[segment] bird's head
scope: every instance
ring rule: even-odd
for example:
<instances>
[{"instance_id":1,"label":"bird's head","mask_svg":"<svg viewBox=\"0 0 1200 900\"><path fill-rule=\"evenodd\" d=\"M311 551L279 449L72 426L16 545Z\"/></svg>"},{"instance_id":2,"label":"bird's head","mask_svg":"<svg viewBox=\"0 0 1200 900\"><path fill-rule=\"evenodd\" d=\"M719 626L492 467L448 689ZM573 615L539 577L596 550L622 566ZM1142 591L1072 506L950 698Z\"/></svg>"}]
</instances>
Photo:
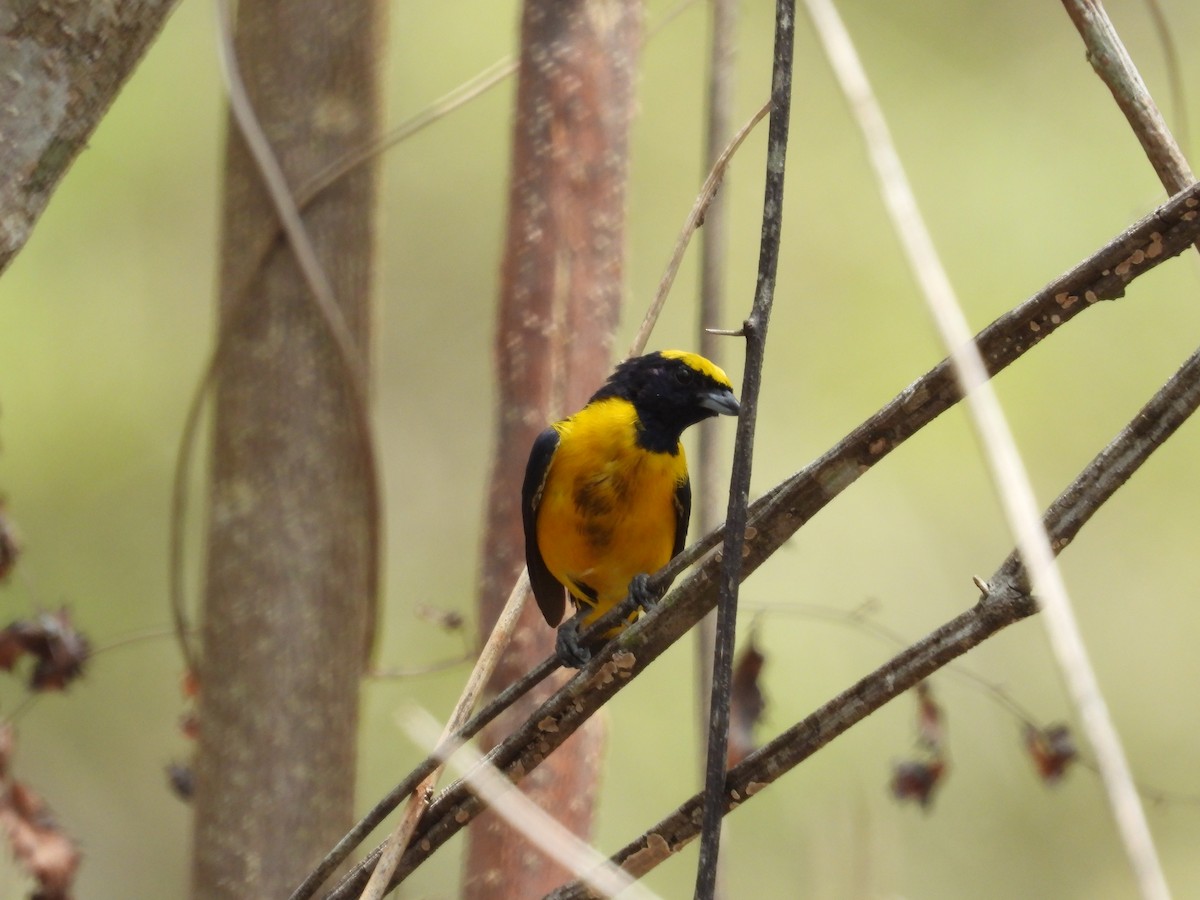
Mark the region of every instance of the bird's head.
<instances>
[{"instance_id":1,"label":"bird's head","mask_svg":"<svg viewBox=\"0 0 1200 900\"><path fill-rule=\"evenodd\" d=\"M629 400L636 409L642 430L642 442L650 449L673 452L684 429L714 415L738 415L739 406L728 377L722 369L704 357L685 351L665 350L629 359L619 365L603 387L593 396L592 401L613 397Z\"/></svg>"}]
</instances>

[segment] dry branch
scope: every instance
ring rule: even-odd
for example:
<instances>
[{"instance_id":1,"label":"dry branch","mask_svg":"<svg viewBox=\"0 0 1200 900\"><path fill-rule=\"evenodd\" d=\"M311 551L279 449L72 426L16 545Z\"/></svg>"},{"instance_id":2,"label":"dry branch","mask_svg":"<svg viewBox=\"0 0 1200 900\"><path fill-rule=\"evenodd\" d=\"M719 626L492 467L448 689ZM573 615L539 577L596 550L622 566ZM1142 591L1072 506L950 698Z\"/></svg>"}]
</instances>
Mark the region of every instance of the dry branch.
<instances>
[{"instance_id":1,"label":"dry branch","mask_svg":"<svg viewBox=\"0 0 1200 900\"><path fill-rule=\"evenodd\" d=\"M721 831L721 792L727 760L737 608L742 566L742 549L746 537L755 430L769 322L774 300L781 239L791 100L795 12L795 0L777 0L776 7L771 100L758 272L752 308L741 329L747 345L725 531L712 670L702 830L695 893L697 900L711 900L715 894Z\"/></svg>"},{"instance_id":2,"label":"dry branch","mask_svg":"<svg viewBox=\"0 0 1200 900\"><path fill-rule=\"evenodd\" d=\"M1200 235L1200 184L1195 184L1122 233L1085 260L980 332L975 340L992 376L1018 359L1038 343L1097 302L1122 297L1129 283L1190 246ZM750 505L743 575L748 576L820 510L890 452L961 399L961 393L945 359L813 462ZM525 724L488 755L489 760L516 781L540 764L567 736L701 618L716 602L718 557L709 557L653 610L604 648L575 678L534 713ZM436 799L396 875L401 880L480 811L480 806L461 783L453 784ZM372 853L328 897L346 899L364 882L374 862ZM934 664L945 661L951 630L930 636L928 656ZM1014 622L1019 616L1002 608L1007 599L993 589L986 612L1001 612ZM964 637L984 639L987 618L973 624ZM676 574L686 561L678 558L664 569ZM684 553L689 562L696 558L694 547ZM712 545L713 534L701 543Z\"/></svg>"},{"instance_id":3,"label":"dry branch","mask_svg":"<svg viewBox=\"0 0 1200 900\"><path fill-rule=\"evenodd\" d=\"M906 649L748 757L728 773L723 797L725 813L736 808L881 706L920 683L925 678L1002 629L1037 612L1028 575L1015 549L1001 564L974 606ZM1200 405L1200 353L1198 349L1116 437L1055 500L1042 519L1056 555L1072 542L1082 527ZM697 836L702 796L696 795L610 858L636 877L641 877ZM546 900L573 900L593 896L578 881L553 892Z\"/></svg>"}]
</instances>

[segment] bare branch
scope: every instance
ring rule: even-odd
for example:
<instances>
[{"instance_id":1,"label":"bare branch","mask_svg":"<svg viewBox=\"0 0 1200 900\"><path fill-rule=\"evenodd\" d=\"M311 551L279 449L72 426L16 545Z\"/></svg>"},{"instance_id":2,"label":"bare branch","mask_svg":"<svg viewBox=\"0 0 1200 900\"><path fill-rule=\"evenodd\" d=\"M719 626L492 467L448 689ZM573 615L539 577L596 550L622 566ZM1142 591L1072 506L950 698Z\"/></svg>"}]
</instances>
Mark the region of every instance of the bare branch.
<instances>
[{"instance_id":1,"label":"bare branch","mask_svg":"<svg viewBox=\"0 0 1200 900\"><path fill-rule=\"evenodd\" d=\"M693 235L705 220L705 216L719 189L730 160L745 139L772 107L769 100L737 131L716 159L696 198L677 240L655 295L631 344L627 357L636 356L642 352L664 306L684 255Z\"/></svg>"},{"instance_id":2,"label":"bare branch","mask_svg":"<svg viewBox=\"0 0 1200 900\"><path fill-rule=\"evenodd\" d=\"M737 607L747 521L757 409L769 322L773 305L780 248L790 115L795 14L795 0L776 0L771 107L766 158L766 171L757 283L751 311L743 326L747 346L725 531L712 674L702 831L695 894L698 900L712 900L715 892L721 831L721 792L727 761Z\"/></svg>"},{"instance_id":3,"label":"bare branch","mask_svg":"<svg viewBox=\"0 0 1200 900\"><path fill-rule=\"evenodd\" d=\"M977 335L975 340L993 376L1026 353L1036 344L1100 300L1121 297L1129 283L1190 246L1200 234L1200 187L1200 183L1176 196ZM816 514L880 460L962 398L945 359L817 459L750 505L743 575L748 576ZM515 780L532 770L585 720L716 605L718 557L710 556L650 612L602 649L584 669L487 757ZM461 785L455 783L436 799L395 876L401 880L480 811ZM666 583L716 544L719 530L689 548L654 577ZM328 895L330 900L347 900L366 882L376 854L371 854ZM968 633L983 639L986 629L998 630L986 621L974 623ZM427 772L437 761L426 760L416 772ZM539 670L555 668L554 660L545 660ZM996 611L998 601L985 608L989 615ZM526 680L542 677L536 670ZM404 784L416 784L412 774ZM509 691L520 692L525 682Z\"/></svg>"},{"instance_id":4,"label":"bare branch","mask_svg":"<svg viewBox=\"0 0 1200 900\"><path fill-rule=\"evenodd\" d=\"M1011 531L1033 577L1046 614L1043 619L1054 656L1097 759L1110 808L1128 858L1144 896L1164 898L1170 894L1116 727L1110 716L1065 584L1040 521L1033 489L1002 408L990 384L983 359L971 339L966 319L924 220L883 115L849 35L831 0L807 0L807 6L827 55L861 129L892 224L953 363L953 370L968 400L968 411Z\"/></svg>"},{"instance_id":5,"label":"bare branch","mask_svg":"<svg viewBox=\"0 0 1200 900\"><path fill-rule=\"evenodd\" d=\"M1195 179L1187 162L1103 6L1100 0L1063 0L1063 5L1086 45L1088 60L1097 74L1109 88L1118 106L1124 114L1166 190L1173 194L1190 185Z\"/></svg>"},{"instance_id":6,"label":"bare branch","mask_svg":"<svg viewBox=\"0 0 1200 900\"><path fill-rule=\"evenodd\" d=\"M453 735L462 729L509 643L530 593L528 573L523 571L504 606L446 724L439 742L439 748L451 741ZM442 771L439 767L423 778L413 791L403 815L393 832L363 894L363 900L379 900L386 891L386 886L421 817L427 808ZM329 876L319 877L320 868L309 879L316 888ZM445 752L439 749L434 753L444 761Z\"/></svg>"},{"instance_id":7,"label":"bare branch","mask_svg":"<svg viewBox=\"0 0 1200 900\"><path fill-rule=\"evenodd\" d=\"M462 745L445 745L445 735L437 739L434 720L426 711L413 708L401 712L401 723L414 741L453 767L481 800L511 827L565 868L576 873L598 896L609 897L628 890L628 897L644 900L657 900L657 895L645 888L560 824L552 816L514 787L512 783L486 762L477 751ZM465 760L456 759L455 754L466 756Z\"/></svg>"},{"instance_id":8,"label":"bare branch","mask_svg":"<svg viewBox=\"0 0 1200 900\"><path fill-rule=\"evenodd\" d=\"M724 812L736 808L874 711L1006 627L1037 612L1037 605L1030 593L1029 577L1015 549L987 583L988 589L973 607L900 653L755 752L729 772L724 787ZM1200 353L1198 349L1116 437L1055 500L1042 519L1056 553L1068 545L1086 523L1200 405ZM611 857L632 875L641 877L695 838L703 796L698 794ZM546 900L576 900L592 896L578 881L554 891Z\"/></svg>"}]
</instances>

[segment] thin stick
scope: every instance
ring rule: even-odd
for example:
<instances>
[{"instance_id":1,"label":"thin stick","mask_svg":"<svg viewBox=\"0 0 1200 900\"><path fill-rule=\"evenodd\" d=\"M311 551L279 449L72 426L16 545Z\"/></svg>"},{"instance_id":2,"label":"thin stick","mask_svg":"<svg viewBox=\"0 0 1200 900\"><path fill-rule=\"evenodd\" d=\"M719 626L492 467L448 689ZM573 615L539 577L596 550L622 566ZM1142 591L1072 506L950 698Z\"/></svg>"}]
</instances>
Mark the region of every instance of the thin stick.
<instances>
[{"instance_id":1,"label":"thin stick","mask_svg":"<svg viewBox=\"0 0 1200 900\"><path fill-rule=\"evenodd\" d=\"M503 82L516 71L517 63L511 56L499 60L439 98L389 132L333 161L306 181L296 193L299 205L303 207L322 191L362 163L413 136Z\"/></svg>"},{"instance_id":2,"label":"thin stick","mask_svg":"<svg viewBox=\"0 0 1200 900\"><path fill-rule=\"evenodd\" d=\"M527 570L523 569L481 653L444 730L440 743L446 741L465 724L480 694L493 672L500 657L510 641L521 612L530 593L530 584ZM362 900L380 900L387 891L391 877L412 836L413 832L432 799L433 789L440 777L442 770L441 765L421 781L413 793L400 821L386 844L369 881L362 894Z\"/></svg>"},{"instance_id":3,"label":"thin stick","mask_svg":"<svg viewBox=\"0 0 1200 900\"><path fill-rule=\"evenodd\" d=\"M664 305L685 252L693 235L703 220L707 209L720 185L730 160L747 136L772 107L769 100L738 130L720 155L702 186L680 233L654 298L637 332L628 352L628 358L642 353Z\"/></svg>"},{"instance_id":4,"label":"thin stick","mask_svg":"<svg viewBox=\"0 0 1200 900\"><path fill-rule=\"evenodd\" d=\"M625 896L639 900L659 900L656 895L570 831L522 793L477 751L437 736L437 723L425 709L410 707L399 712L400 724L417 745L437 755L443 764L449 764L481 800L508 824L560 865L574 873L589 889L603 897L610 897L627 890Z\"/></svg>"},{"instance_id":5,"label":"thin stick","mask_svg":"<svg viewBox=\"0 0 1200 900\"><path fill-rule=\"evenodd\" d=\"M1200 186L1196 184L1122 231L1086 258L982 330L975 339L996 375L1098 302L1123 297L1133 281L1190 247L1200 236ZM597 653L587 669L557 692L493 754L527 773L594 711L715 605L716 564L710 553L724 533L717 529L680 554L651 579L653 585L670 584L681 571L703 557L696 571L652 610ZM962 398L944 359L850 432L817 459L757 499L751 506L750 526L757 532L746 544L745 575L754 570L795 535L802 526L893 451ZM429 757L383 798L328 856L334 869L438 762ZM411 848L406 870L414 867L470 818L470 811L457 807L454 787L448 788L443 809L453 810L452 820L425 821L419 850ZM467 739L558 666L550 657L536 669L507 689L465 725L458 737ZM379 853L374 850L329 896L341 900L358 895ZM611 678L614 657L618 651L634 660L628 678ZM1148 444L1155 445L1170 435L1166 430L1144 432ZM539 728L545 715L554 715L559 730L551 733ZM312 893L295 892L291 900L306 900ZM610 672L607 679L591 680L600 671Z\"/></svg>"},{"instance_id":6,"label":"thin stick","mask_svg":"<svg viewBox=\"0 0 1200 900\"><path fill-rule=\"evenodd\" d=\"M698 900L710 900L714 896L725 793L725 782L738 590L741 578L757 408L768 327L773 303L781 237L784 180L790 114L795 11L794 0L777 0L776 8L771 107L768 138L761 237L757 284L751 311L743 326L746 342L746 354L725 533L717 622L705 776L705 797L695 895Z\"/></svg>"},{"instance_id":7,"label":"thin stick","mask_svg":"<svg viewBox=\"0 0 1200 900\"><path fill-rule=\"evenodd\" d=\"M1096 73L1108 87L1168 193L1176 193L1195 181L1191 169L1106 12L1100 0L1062 0L1064 7L1086 44L1088 59Z\"/></svg>"},{"instance_id":8,"label":"thin stick","mask_svg":"<svg viewBox=\"0 0 1200 900\"><path fill-rule=\"evenodd\" d=\"M725 813L744 803L879 708L1010 625L1038 612L1029 591L1029 577L1014 549L984 586L987 590L975 605L901 652L756 751L728 773ZM1084 526L1200 406L1200 353L1197 349L1106 448L1096 455L1046 511L1043 521L1057 551L1073 544ZM643 876L689 843L697 835L697 819L704 797L698 793L611 857L632 875ZM583 900L588 893L577 881L553 892L544 900Z\"/></svg>"},{"instance_id":9,"label":"thin stick","mask_svg":"<svg viewBox=\"0 0 1200 900\"><path fill-rule=\"evenodd\" d=\"M710 0L707 106L708 119L705 131L705 166L711 171L719 163L733 123L733 96L735 40L738 11L737 0ZM699 332L698 345L701 355L720 364L720 340L704 327L722 321L723 314L729 238L727 192L718 192L709 204L700 238ZM719 426L715 419L707 419L698 425L696 476L696 519L701 533L712 531L720 522L719 497L723 494L722 473L719 456ZM697 734L704 734L707 728L712 681L712 663L715 645L716 617L712 613L701 620L695 631L696 701ZM698 740L698 760L701 774L704 769L706 751Z\"/></svg>"},{"instance_id":10,"label":"thin stick","mask_svg":"<svg viewBox=\"0 0 1200 900\"><path fill-rule=\"evenodd\" d=\"M1163 53L1163 61L1166 72L1171 103L1172 115L1175 126L1174 131L1181 155L1187 157L1190 143L1190 129L1186 95L1178 51L1167 19L1158 0L1145 0Z\"/></svg>"},{"instance_id":11,"label":"thin stick","mask_svg":"<svg viewBox=\"0 0 1200 900\"><path fill-rule=\"evenodd\" d=\"M988 380L987 370L923 220L883 116L849 36L831 0L805 0L826 53L862 131L890 217L950 356L1003 508L1022 558L1030 571L1045 613L1043 620L1055 657L1100 769L1110 808L1143 898L1169 898L1169 892L1122 745L1107 708L1041 519L1030 483L1001 407Z\"/></svg>"}]
</instances>

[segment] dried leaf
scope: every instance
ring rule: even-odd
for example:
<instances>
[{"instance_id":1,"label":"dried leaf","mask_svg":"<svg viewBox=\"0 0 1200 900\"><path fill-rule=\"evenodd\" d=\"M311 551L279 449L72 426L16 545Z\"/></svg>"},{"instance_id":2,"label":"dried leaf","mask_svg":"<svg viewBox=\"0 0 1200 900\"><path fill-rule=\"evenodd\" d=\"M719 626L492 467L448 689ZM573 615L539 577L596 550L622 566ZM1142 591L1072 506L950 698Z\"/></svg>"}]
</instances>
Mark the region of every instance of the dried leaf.
<instances>
[{"instance_id":1,"label":"dried leaf","mask_svg":"<svg viewBox=\"0 0 1200 900\"><path fill-rule=\"evenodd\" d=\"M71 890L82 856L78 847L58 826L50 809L38 794L20 782L10 781L0 797L0 826L8 840L14 860L37 882L37 890L33 896L42 900L69 900Z\"/></svg>"},{"instance_id":2,"label":"dried leaf","mask_svg":"<svg viewBox=\"0 0 1200 900\"><path fill-rule=\"evenodd\" d=\"M899 762L894 765L891 786L892 793L899 801L914 800L923 808L929 808L934 790L940 783L946 770L946 764L941 758L929 761L912 760Z\"/></svg>"},{"instance_id":3,"label":"dried leaf","mask_svg":"<svg viewBox=\"0 0 1200 900\"><path fill-rule=\"evenodd\" d=\"M68 610L64 608L56 612L43 612L32 620L18 620L0 631L0 667L10 672L19 659L27 653L36 659L30 678L30 688L35 691L62 690L82 674L90 649L88 640L73 627Z\"/></svg>"},{"instance_id":4,"label":"dried leaf","mask_svg":"<svg viewBox=\"0 0 1200 900\"><path fill-rule=\"evenodd\" d=\"M1069 765L1077 759L1078 751L1069 728L1066 724L1059 723L1040 729L1032 725L1027 725L1024 731L1024 739L1026 748L1033 760L1039 775L1046 784L1053 784L1061 779Z\"/></svg>"},{"instance_id":5,"label":"dried leaf","mask_svg":"<svg viewBox=\"0 0 1200 900\"><path fill-rule=\"evenodd\" d=\"M765 656L756 647L756 636L753 631L735 664L732 676L730 703L730 719L727 755L727 768L732 768L757 748L754 731L765 710L765 699L758 682L765 662Z\"/></svg>"},{"instance_id":6,"label":"dried leaf","mask_svg":"<svg viewBox=\"0 0 1200 900\"><path fill-rule=\"evenodd\" d=\"M11 671L19 660L27 651L21 631L19 622L0 630L0 669Z\"/></svg>"},{"instance_id":7,"label":"dried leaf","mask_svg":"<svg viewBox=\"0 0 1200 900\"><path fill-rule=\"evenodd\" d=\"M36 619L42 641L31 650L38 658L30 680L30 687L36 691L62 690L81 675L90 651L89 642L72 624L68 610L64 608L55 613L43 612Z\"/></svg>"}]
</instances>

